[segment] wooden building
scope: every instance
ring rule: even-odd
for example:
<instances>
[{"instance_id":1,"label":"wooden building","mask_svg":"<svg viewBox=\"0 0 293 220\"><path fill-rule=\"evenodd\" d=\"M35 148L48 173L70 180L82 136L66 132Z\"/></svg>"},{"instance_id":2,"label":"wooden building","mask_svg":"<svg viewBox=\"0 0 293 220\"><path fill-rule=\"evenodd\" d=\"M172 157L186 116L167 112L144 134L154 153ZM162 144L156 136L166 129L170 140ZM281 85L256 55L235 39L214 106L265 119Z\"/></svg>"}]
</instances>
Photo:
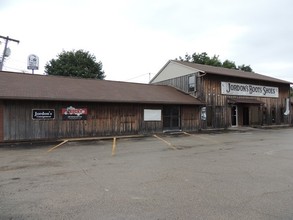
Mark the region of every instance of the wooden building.
<instances>
[{"instance_id":1,"label":"wooden building","mask_svg":"<svg viewBox=\"0 0 293 220\"><path fill-rule=\"evenodd\" d=\"M290 124L292 120L292 107L290 104L290 82L251 72L246 72L238 70L217 67L181 61L170 60L158 73L151 81L150 84L168 85L172 86L185 92L190 94L206 104L201 109L201 128L227 128L233 126L254 126L271 125Z\"/></svg>"},{"instance_id":2,"label":"wooden building","mask_svg":"<svg viewBox=\"0 0 293 220\"><path fill-rule=\"evenodd\" d=\"M200 122L199 113L202 103L192 96L169 86L119 82L113 81L86 79L79 79L67 77L36 75L0 71L0 142L50 139L119 135L140 134L146 134L174 129L181 129L187 131L195 131L200 129Z\"/></svg>"}]
</instances>

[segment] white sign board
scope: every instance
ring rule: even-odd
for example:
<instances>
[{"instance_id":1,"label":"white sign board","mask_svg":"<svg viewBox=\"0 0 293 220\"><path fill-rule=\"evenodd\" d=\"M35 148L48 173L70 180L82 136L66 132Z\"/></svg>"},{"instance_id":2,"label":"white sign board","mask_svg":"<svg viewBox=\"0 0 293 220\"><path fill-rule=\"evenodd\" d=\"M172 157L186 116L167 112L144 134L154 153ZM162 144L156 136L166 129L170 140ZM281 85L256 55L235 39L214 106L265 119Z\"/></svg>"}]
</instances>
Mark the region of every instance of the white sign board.
<instances>
[{"instance_id":1,"label":"white sign board","mask_svg":"<svg viewBox=\"0 0 293 220\"><path fill-rule=\"evenodd\" d=\"M273 87L258 85L246 84L227 82L221 82L221 94L227 95L244 96L264 97L268 97L277 98L279 97L279 92L278 87Z\"/></svg>"},{"instance_id":2,"label":"white sign board","mask_svg":"<svg viewBox=\"0 0 293 220\"><path fill-rule=\"evenodd\" d=\"M27 69L36 70L38 70L39 66L39 60L38 56L37 56L33 54L32 54L28 56L27 67Z\"/></svg>"},{"instance_id":3,"label":"white sign board","mask_svg":"<svg viewBox=\"0 0 293 220\"><path fill-rule=\"evenodd\" d=\"M144 121L161 121L161 109L144 109Z\"/></svg>"}]
</instances>

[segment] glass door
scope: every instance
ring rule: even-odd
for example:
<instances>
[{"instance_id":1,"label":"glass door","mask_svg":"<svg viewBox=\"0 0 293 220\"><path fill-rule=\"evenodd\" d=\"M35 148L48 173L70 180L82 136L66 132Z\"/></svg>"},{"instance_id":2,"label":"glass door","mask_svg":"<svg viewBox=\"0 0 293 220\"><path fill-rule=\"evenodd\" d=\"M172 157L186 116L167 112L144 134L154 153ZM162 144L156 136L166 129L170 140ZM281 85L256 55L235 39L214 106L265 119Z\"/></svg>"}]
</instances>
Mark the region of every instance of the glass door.
<instances>
[{"instance_id":1,"label":"glass door","mask_svg":"<svg viewBox=\"0 0 293 220\"><path fill-rule=\"evenodd\" d=\"M179 106L164 106L163 109L163 125L164 129L172 130L179 129L180 127L180 110Z\"/></svg>"}]
</instances>

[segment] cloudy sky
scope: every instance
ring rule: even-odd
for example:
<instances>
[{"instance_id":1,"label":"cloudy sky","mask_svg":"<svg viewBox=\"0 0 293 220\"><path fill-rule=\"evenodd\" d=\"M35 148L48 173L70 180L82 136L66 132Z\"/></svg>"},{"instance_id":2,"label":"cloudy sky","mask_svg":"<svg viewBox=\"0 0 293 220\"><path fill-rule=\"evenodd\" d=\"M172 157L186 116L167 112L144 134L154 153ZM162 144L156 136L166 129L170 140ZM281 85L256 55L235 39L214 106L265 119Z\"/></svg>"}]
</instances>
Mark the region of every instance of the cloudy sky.
<instances>
[{"instance_id":1,"label":"cloudy sky","mask_svg":"<svg viewBox=\"0 0 293 220\"><path fill-rule=\"evenodd\" d=\"M207 52L209 56L218 55L221 61L228 59L236 62L237 65L250 65L255 72L293 82L293 12L293 0L193 0L61 0L0 0L0 14L2 19L0 31L0 35L7 36L20 41L20 43L10 42L11 56L5 61L4 70L30 72L27 68L27 58L29 54L37 54L40 59L40 68L36 73L43 74L45 64L63 51L83 49L96 56L97 61L102 61L107 80L115 80L147 83L165 64L168 60L177 58L186 54ZM1 38L2 43L0 47L2 54L4 42Z\"/></svg>"}]
</instances>

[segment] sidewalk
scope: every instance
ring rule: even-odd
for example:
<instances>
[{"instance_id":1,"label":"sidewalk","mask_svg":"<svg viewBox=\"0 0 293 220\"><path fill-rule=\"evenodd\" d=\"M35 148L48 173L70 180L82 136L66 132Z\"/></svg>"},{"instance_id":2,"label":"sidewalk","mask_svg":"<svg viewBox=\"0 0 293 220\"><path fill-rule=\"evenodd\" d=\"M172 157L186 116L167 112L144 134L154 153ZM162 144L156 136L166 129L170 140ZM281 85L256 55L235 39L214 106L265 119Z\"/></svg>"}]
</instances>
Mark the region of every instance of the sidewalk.
<instances>
[{"instance_id":1,"label":"sidewalk","mask_svg":"<svg viewBox=\"0 0 293 220\"><path fill-rule=\"evenodd\" d=\"M223 128L215 128L203 129L199 132L209 133L210 132L216 132L233 131L243 132L250 131L264 129L280 129L289 128L293 126L290 124L283 124L281 125L269 125L257 126L251 127L253 126L244 126L230 127L225 129Z\"/></svg>"}]
</instances>

